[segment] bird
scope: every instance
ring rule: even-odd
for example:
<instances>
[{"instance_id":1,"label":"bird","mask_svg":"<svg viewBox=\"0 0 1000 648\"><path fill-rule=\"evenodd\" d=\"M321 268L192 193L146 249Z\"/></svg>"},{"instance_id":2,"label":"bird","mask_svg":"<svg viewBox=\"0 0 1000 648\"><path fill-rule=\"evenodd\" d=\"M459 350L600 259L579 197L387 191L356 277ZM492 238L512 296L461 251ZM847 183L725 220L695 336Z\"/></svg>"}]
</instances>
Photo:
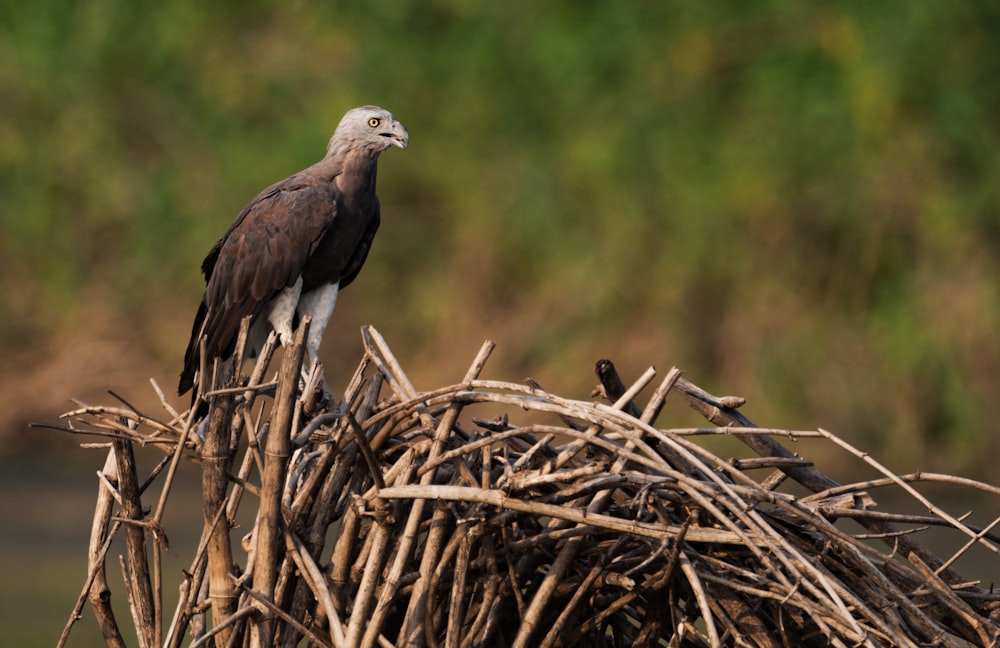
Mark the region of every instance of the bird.
<instances>
[{"instance_id":1,"label":"bird","mask_svg":"<svg viewBox=\"0 0 1000 648\"><path fill-rule=\"evenodd\" d=\"M353 282L365 262L380 222L380 205L376 193L377 162L381 153L391 147L407 148L410 133L388 110L367 104L345 112L329 141L325 156L316 163L266 188L247 204L211 249L200 266L207 284L195 317L178 386L178 395L183 395L199 383L200 347L204 338L206 360L232 361L243 317L251 317L247 346L247 357L254 357L273 329L283 347L291 344L296 317L313 317L305 344L309 360L315 366L323 333L332 315L339 292Z\"/></svg>"}]
</instances>

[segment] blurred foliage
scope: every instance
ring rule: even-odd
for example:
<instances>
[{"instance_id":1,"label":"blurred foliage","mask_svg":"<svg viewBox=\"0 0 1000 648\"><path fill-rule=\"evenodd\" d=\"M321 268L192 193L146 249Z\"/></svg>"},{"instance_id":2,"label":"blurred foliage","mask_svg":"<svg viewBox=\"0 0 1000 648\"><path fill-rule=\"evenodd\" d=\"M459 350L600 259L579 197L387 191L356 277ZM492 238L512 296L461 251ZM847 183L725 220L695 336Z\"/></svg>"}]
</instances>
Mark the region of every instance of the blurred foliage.
<instances>
[{"instance_id":1,"label":"blurred foliage","mask_svg":"<svg viewBox=\"0 0 1000 648\"><path fill-rule=\"evenodd\" d=\"M627 376L674 362L705 387L749 396L748 415L764 425L826 427L912 467L986 469L1000 417L1000 254L998 146L1000 131L1000 5L993 3L600 2L486 3L458 0L303 3L89 0L3 1L0 5L0 329L9 352L71 333L92 317L138 327L145 344L121 352L145 355L165 386L173 384L201 284L199 260L247 200L263 187L315 161L344 110L365 102L386 106L411 130L411 148L387 153L381 163L382 230L364 273L342 300L326 349L348 371L358 359L347 352L361 322L376 324L428 389L457 379L487 336L501 343L491 369L509 379L531 374L550 389L586 397L597 357L612 357Z\"/></svg>"}]
</instances>

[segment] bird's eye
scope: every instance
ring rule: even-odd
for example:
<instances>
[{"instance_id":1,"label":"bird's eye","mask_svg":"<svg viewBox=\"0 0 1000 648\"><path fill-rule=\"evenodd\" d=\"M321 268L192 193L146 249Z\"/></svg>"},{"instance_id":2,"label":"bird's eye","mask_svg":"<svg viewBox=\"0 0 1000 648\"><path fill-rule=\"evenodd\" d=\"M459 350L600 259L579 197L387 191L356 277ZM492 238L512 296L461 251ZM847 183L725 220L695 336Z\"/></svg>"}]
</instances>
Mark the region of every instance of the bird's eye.
<instances>
[{"instance_id":1,"label":"bird's eye","mask_svg":"<svg viewBox=\"0 0 1000 648\"><path fill-rule=\"evenodd\" d=\"M368 120L368 122L369 126L373 128L378 127L381 122L380 118L373 117Z\"/></svg>"}]
</instances>

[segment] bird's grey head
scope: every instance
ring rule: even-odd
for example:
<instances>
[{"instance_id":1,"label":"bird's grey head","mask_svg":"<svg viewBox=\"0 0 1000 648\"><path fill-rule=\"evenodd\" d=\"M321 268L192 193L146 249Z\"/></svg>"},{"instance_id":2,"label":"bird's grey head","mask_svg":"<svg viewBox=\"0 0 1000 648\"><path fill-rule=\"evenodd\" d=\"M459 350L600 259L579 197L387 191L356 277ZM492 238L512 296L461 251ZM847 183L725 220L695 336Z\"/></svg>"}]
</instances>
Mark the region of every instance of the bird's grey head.
<instances>
[{"instance_id":1,"label":"bird's grey head","mask_svg":"<svg viewBox=\"0 0 1000 648\"><path fill-rule=\"evenodd\" d=\"M362 148L376 155L391 146L406 148L409 138L406 128L387 111L379 107L369 105L351 109L344 115L331 138L328 148L328 155L344 147L353 149Z\"/></svg>"}]
</instances>

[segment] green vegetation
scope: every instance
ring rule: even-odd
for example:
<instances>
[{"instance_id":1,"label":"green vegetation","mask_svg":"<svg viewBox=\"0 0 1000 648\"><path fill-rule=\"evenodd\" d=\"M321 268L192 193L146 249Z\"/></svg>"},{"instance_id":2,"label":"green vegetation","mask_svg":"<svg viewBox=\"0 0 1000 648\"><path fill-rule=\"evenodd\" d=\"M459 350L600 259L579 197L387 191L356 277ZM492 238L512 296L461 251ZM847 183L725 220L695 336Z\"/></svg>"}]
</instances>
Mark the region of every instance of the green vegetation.
<instances>
[{"instance_id":1,"label":"green vegetation","mask_svg":"<svg viewBox=\"0 0 1000 648\"><path fill-rule=\"evenodd\" d=\"M985 470L998 447L992 422L1000 419L1000 254L1000 118L1000 8L993 3L743 3L372 1L363 3L165 2L35 0L0 5L0 344L29 371L41 358L30 350L81 332L81 320L120 326L120 354L168 387L173 384L200 287L197 265L213 241L256 191L317 159L342 112L359 103L377 103L393 110L412 132L412 146L382 160L383 228L364 274L345 296L327 339L328 371L336 384L354 364L358 324L374 323L421 372L418 387L429 388L458 378L483 337L500 342L493 370L515 379L531 374L551 389L583 397L590 391L592 361L611 356L625 373L677 363L700 384L748 396L747 414L763 424L827 428L915 469Z\"/></svg>"}]
</instances>

